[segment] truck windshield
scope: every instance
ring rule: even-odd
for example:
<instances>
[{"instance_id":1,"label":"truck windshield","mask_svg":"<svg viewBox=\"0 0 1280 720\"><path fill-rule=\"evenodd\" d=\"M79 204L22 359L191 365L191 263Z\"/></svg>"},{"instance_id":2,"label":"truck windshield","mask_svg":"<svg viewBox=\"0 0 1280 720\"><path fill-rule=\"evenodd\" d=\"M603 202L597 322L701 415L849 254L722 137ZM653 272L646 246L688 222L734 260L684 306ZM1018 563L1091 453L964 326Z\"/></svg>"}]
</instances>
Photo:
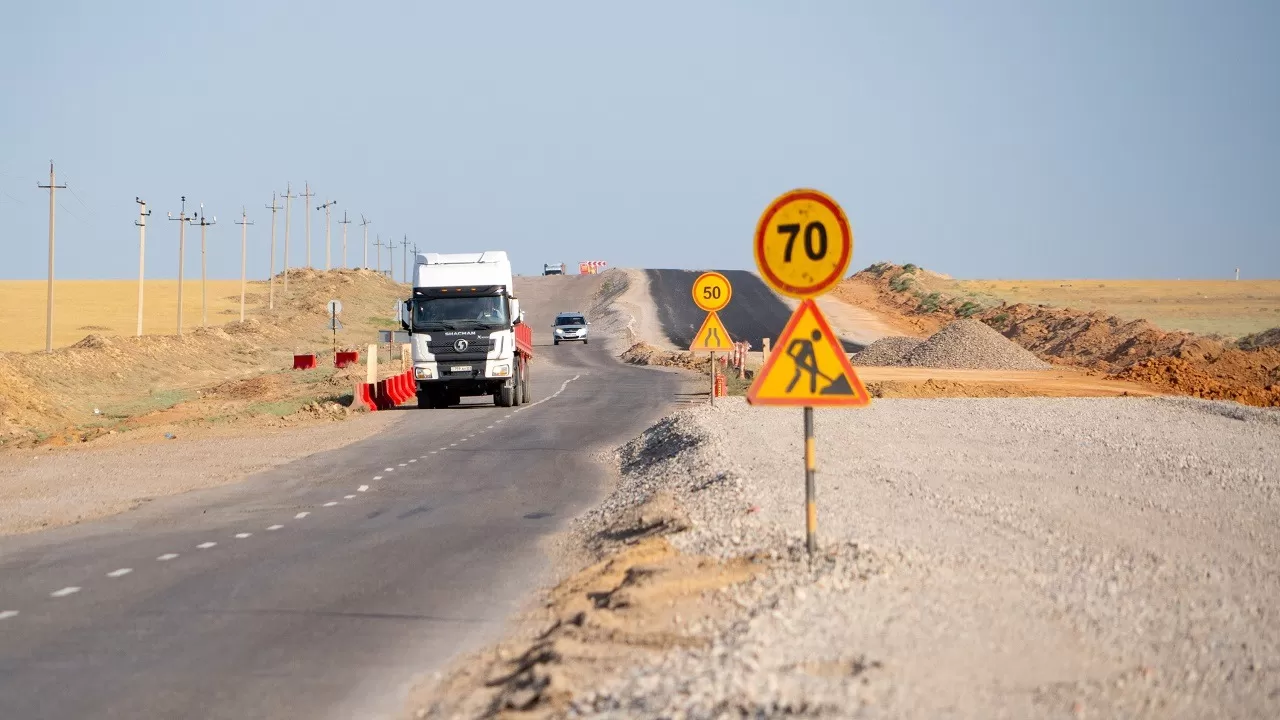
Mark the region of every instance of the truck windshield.
<instances>
[{"instance_id":1,"label":"truck windshield","mask_svg":"<svg viewBox=\"0 0 1280 720\"><path fill-rule=\"evenodd\" d=\"M413 302L413 324L415 330L424 330L457 329L461 327L501 327L509 324L506 304L502 296L484 296L482 297L455 297L415 298Z\"/></svg>"}]
</instances>

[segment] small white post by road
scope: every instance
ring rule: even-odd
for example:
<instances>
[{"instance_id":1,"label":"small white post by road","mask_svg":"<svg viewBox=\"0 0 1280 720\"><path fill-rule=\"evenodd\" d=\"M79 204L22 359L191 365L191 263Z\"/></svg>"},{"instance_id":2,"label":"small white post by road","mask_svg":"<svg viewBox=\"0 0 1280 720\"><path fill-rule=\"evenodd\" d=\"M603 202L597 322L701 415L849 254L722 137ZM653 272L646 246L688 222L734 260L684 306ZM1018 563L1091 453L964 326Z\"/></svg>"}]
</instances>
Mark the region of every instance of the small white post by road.
<instances>
[{"instance_id":1,"label":"small white post by road","mask_svg":"<svg viewBox=\"0 0 1280 720\"><path fill-rule=\"evenodd\" d=\"M247 237L247 226L255 223L247 220L247 213L246 209L242 207L242 220L236 223L242 225L242 268L240 302L240 320L242 323L245 319L245 297L246 275Z\"/></svg>"},{"instance_id":2,"label":"small white post by road","mask_svg":"<svg viewBox=\"0 0 1280 720\"><path fill-rule=\"evenodd\" d=\"M139 227L140 237L139 262L138 309L136 335L141 338L143 332L143 312L144 290L145 260L145 241L146 219L151 213L146 207L146 203L135 196L135 202L140 205L139 219L134 222Z\"/></svg>"},{"instance_id":3,"label":"small white post by road","mask_svg":"<svg viewBox=\"0 0 1280 720\"><path fill-rule=\"evenodd\" d=\"M377 344L368 344L366 352L367 362L367 371L366 382L372 384L377 382L377 367L379 351Z\"/></svg>"}]
</instances>

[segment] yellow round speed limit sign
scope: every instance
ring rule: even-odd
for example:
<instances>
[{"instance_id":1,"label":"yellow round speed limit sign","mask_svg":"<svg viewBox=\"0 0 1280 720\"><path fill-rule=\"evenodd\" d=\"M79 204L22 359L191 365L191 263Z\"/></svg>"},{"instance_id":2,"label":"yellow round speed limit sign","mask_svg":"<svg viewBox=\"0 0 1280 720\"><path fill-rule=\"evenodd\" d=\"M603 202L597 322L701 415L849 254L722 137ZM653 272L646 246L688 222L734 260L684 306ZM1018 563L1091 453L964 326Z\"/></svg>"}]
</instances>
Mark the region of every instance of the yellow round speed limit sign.
<instances>
[{"instance_id":1,"label":"yellow round speed limit sign","mask_svg":"<svg viewBox=\"0 0 1280 720\"><path fill-rule=\"evenodd\" d=\"M800 189L785 193L773 201L762 215L757 225L754 241L754 253L757 266L762 278L779 293L796 298L807 298L823 294L843 278L852 258L853 238L845 213L832 198L816 190Z\"/></svg>"},{"instance_id":2,"label":"yellow round speed limit sign","mask_svg":"<svg viewBox=\"0 0 1280 720\"><path fill-rule=\"evenodd\" d=\"M692 288L692 293L695 304L701 309L708 312L713 312L721 310L728 304L732 294L731 285L725 276L717 272L706 272L699 276L695 281Z\"/></svg>"}]
</instances>

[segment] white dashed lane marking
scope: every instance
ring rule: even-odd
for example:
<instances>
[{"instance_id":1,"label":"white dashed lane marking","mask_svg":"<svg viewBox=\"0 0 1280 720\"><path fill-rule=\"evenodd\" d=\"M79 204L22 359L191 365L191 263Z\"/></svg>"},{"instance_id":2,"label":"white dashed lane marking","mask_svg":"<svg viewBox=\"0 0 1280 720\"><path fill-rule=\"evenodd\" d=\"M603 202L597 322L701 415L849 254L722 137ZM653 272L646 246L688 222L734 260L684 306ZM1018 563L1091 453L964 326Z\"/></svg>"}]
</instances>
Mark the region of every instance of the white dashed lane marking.
<instances>
[{"instance_id":1,"label":"white dashed lane marking","mask_svg":"<svg viewBox=\"0 0 1280 720\"><path fill-rule=\"evenodd\" d=\"M351 500L349 499L353 499L357 496L355 494L352 494L344 496L344 499Z\"/></svg>"},{"instance_id":2,"label":"white dashed lane marking","mask_svg":"<svg viewBox=\"0 0 1280 720\"><path fill-rule=\"evenodd\" d=\"M390 467L388 467L384 469L384 472L393 472L394 470L394 468Z\"/></svg>"},{"instance_id":3,"label":"white dashed lane marking","mask_svg":"<svg viewBox=\"0 0 1280 720\"><path fill-rule=\"evenodd\" d=\"M303 511L305 512L299 512L299 513L295 515L295 519L302 519L308 516L311 513Z\"/></svg>"},{"instance_id":4,"label":"white dashed lane marking","mask_svg":"<svg viewBox=\"0 0 1280 720\"><path fill-rule=\"evenodd\" d=\"M267 529L269 531L274 531L283 528L283 525L276 524L276 525L269 526Z\"/></svg>"},{"instance_id":5,"label":"white dashed lane marking","mask_svg":"<svg viewBox=\"0 0 1280 720\"><path fill-rule=\"evenodd\" d=\"M74 586L69 586L50 593L50 596L54 598L59 598L68 596L79 592L82 588Z\"/></svg>"},{"instance_id":6,"label":"white dashed lane marking","mask_svg":"<svg viewBox=\"0 0 1280 720\"><path fill-rule=\"evenodd\" d=\"M107 573L107 577L116 578L121 577L130 573L133 570L130 568L121 568Z\"/></svg>"},{"instance_id":7,"label":"white dashed lane marking","mask_svg":"<svg viewBox=\"0 0 1280 720\"><path fill-rule=\"evenodd\" d=\"M234 536L238 539L243 539L251 537L252 533L244 532L243 533L239 533Z\"/></svg>"},{"instance_id":8,"label":"white dashed lane marking","mask_svg":"<svg viewBox=\"0 0 1280 720\"><path fill-rule=\"evenodd\" d=\"M0 611L0 620L2 620L14 617L18 615L20 611L10 610L6 610L4 611Z\"/></svg>"},{"instance_id":9,"label":"white dashed lane marking","mask_svg":"<svg viewBox=\"0 0 1280 720\"><path fill-rule=\"evenodd\" d=\"M492 429L496 426L493 424L492 424L486 427L488 428L485 429Z\"/></svg>"},{"instance_id":10,"label":"white dashed lane marking","mask_svg":"<svg viewBox=\"0 0 1280 720\"><path fill-rule=\"evenodd\" d=\"M211 541L203 543L197 545L197 549L208 549L216 546L217 544L216 542Z\"/></svg>"},{"instance_id":11,"label":"white dashed lane marking","mask_svg":"<svg viewBox=\"0 0 1280 720\"><path fill-rule=\"evenodd\" d=\"M377 481L383 479L383 476L379 475L373 477L373 480Z\"/></svg>"},{"instance_id":12,"label":"white dashed lane marking","mask_svg":"<svg viewBox=\"0 0 1280 720\"><path fill-rule=\"evenodd\" d=\"M405 467L408 465L405 463L399 463L399 467Z\"/></svg>"},{"instance_id":13,"label":"white dashed lane marking","mask_svg":"<svg viewBox=\"0 0 1280 720\"><path fill-rule=\"evenodd\" d=\"M429 451L431 452L429 453L433 455L438 453L438 451Z\"/></svg>"},{"instance_id":14,"label":"white dashed lane marking","mask_svg":"<svg viewBox=\"0 0 1280 720\"><path fill-rule=\"evenodd\" d=\"M335 506L339 503L335 501L331 501L324 504L323 507L330 507Z\"/></svg>"},{"instance_id":15,"label":"white dashed lane marking","mask_svg":"<svg viewBox=\"0 0 1280 720\"><path fill-rule=\"evenodd\" d=\"M369 485L360 485L357 491L360 492L365 492L369 489Z\"/></svg>"},{"instance_id":16,"label":"white dashed lane marking","mask_svg":"<svg viewBox=\"0 0 1280 720\"><path fill-rule=\"evenodd\" d=\"M412 463L416 463L417 461L417 459L411 459L407 462Z\"/></svg>"},{"instance_id":17,"label":"white dashed lane marking","mask_svg":"<svg viewBox=\"0 0 1280 720\"><path fill-rule=\"evenodd\" d=\"M452 443L451 442L450 447L455 447L458 443Z\"/></svg>"},{"instance_id":18,"label":"white dashed lane marking","mask_svg":"<svg viewBox=\"0 0 1280 720\"><path fill-rule=\"evenodd\" d=\"M167 553L156 557L157 561L167 561L179 557L179 553Z\"/></svg>"}]
</instances>

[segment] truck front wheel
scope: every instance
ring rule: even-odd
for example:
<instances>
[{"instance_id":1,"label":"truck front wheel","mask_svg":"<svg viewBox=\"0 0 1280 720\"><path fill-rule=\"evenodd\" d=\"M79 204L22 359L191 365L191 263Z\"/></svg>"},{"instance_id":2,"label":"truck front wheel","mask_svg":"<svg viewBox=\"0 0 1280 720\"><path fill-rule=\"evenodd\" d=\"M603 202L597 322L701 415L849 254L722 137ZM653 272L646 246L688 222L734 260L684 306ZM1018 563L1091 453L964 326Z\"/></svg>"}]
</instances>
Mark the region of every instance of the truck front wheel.
<instances>
[{"instance_id":1,"label":"truck front wheel","mask_svg":"<svg viewBox=\"0 0 1280 720\"><path fill-rule=\"evenodd\" d=\"M512 407L515 403L515 396L516 388L512 385L504 385L493 395L496 406L507 408Z\"/></svg>"}]
</instances>

